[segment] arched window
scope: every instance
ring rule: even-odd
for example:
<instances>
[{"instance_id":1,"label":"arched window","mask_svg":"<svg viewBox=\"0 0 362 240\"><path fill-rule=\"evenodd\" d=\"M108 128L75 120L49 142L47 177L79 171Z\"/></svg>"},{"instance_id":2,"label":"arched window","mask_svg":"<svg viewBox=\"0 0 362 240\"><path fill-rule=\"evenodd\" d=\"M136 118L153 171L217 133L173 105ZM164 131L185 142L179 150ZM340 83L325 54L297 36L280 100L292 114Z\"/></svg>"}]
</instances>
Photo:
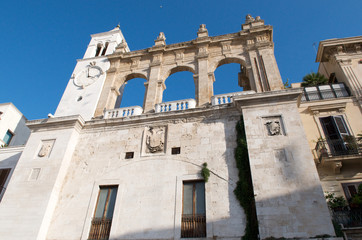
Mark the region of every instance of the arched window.
<instances>
[{"instance_id":1,"label":"arched window","mask_svg":"<svg viewBox=\"0 0 362 240\"><path fill-rule=\"evenodd\" d=\"M194 82L192 69L179 67L171 70L171 72L169 76L165 81L166 88L164 92L163 93L163 102L179 100L193 98L191 99L195 99L195 86Z\"/></svg>"},{"instance_id":2,"label":"arched window","mask_svg":"<svg viewBox=\"0 0 362 240\"><path fill-rule=\"evenodd\" d=\"M214 71L215 81L213 87L214 91L214 95L229 93L236 92L245 91L253 89L250 83L249 74L245 66L245 62L243 60L236 58L227 58L220 61L217 66L216 70Z\"/></svg>"},{"instance_id":3,"label":"arched window","mask_svg":"<svg viewBox=\"0 0 362 240\"><path fill-rule=\"evenodd\" d=\"M136 76L130 76L129 79L127 78L125 83L119 88L120 95L118 97L116 101L115 108L120 108L134 106L139 106L143 107L144 101L145 89L145 85L144 85L146 81L144 78L134 77Z\"/></svg>"},{"instance_id":4,"label":"arched window","mask_svg":"<svg viewBox=\"0 0 362 240\"><path fill-rule=\"evenodd\" d=\"M97 47L95 56L99 56L102 48L102 44L100 43L96 45L98 46Z\"/></svg>"},{"instance_id":5,"label":"arched window","mask_svg":"<svg viewBox=\"0 0 362 240\"><path fill-rule=\"evenodd\" d=\"M101 55L104 56L106 53L109 43L110 42L106 42Z\"/></svg>"}]
</instances>

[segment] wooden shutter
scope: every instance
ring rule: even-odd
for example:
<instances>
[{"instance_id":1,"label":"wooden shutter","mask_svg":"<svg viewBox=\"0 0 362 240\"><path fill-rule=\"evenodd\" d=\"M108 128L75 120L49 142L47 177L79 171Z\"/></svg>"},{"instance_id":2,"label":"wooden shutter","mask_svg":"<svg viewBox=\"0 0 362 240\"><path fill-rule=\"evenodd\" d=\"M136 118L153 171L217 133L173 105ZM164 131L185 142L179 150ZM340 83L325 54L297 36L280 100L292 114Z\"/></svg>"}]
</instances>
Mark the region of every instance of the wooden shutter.
<instances>
[{"instance_id":1,"label":"wooden shutter","mask_svg":"<svg viewBox=\"0 0 362 240\"><path fill-rule=\"evenodd\" d=\"M0 169L0 194L2 193L5 188L5 184L8 177L10 173L11 169Z\"/></svg>"}]
</instances>

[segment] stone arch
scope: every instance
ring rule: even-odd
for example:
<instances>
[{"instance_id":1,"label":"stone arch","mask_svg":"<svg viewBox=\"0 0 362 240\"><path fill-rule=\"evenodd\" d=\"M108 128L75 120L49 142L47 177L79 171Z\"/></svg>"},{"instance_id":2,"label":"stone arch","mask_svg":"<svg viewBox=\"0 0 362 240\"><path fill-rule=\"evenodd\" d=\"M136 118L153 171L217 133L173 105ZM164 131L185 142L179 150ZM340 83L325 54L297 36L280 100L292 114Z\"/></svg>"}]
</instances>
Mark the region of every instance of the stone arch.
<instances>
[{"instance_id":1,"label":"stone arch","mask_svg":"<svg viewBox=\"0 0 362 240\"><path fill-rule=\"evenodd\" d=\"M181 72L185 71L190 72L194 74L195 74L195 69L189 66L182 65L184 66L178 66L168 69L163 75L161 79L162 79L164 83L165 82L167 78L173 74L178 73L176 72Z\"/></svg>"},{"instance_id":2,"label":"stone arch","mask_svg":"<svg viewBox=\"0 0 362 240\"><path fill-rule=\"evenodd\" d=\"M213 73L214 74L218 67L228 64L234 63L239 64L240 64L240 71L238 74L238 85L244 89L242 90L251 90L255 88L250 80L250 76L251 72L248 70L246 62L244 59L237 57L226 57L215 62L212 67Z\"/></svg>"},{"instance_id":3,"label":"stone arch","mask_svg":"<svg viewBox=\"0 0 362 240\"><path fill-rule=\"evenodd\" d=\"M142 73L137 72L135 73L130 73L124 76L118 81L117 80L116 89L118 90L119 94L116 100L115 104L115 108L119 108L121 105L122 100L124 96L124 92L126 85L130 80L138 78L147 80L146 81L147 83L148 79L146 75ZM145 97L147 91L145 89L145 93L143 97L143 102L142 106L144 105Z\"/></svg>"},{"instance_id":4,"label":"stone arch","mask_svg":"<svg viewBox=\"0 0 362 240\"><path fill-rule=\"evenodd\" d=\"M162 92L162 97L163 101L172 101L184 99L195 98L196 94L194 90L191 89L196 88L194 79L195 71L193 66L187 66L183 65L181 66L175 66L170 68L165 71L161 79L164 84L164 88ZM182 83L184 87L179 89L182 91L177 91L177 94L171 96L171 95L167 94L167 85L169 86L169 90L171 89L175 89L175 86L180 84ZM180 82L180 75L183 78ZM167 81L170 77L173 80ZM165 94L166 89L166 96ZM168 100L167 98L168 95Z\"/></svg>"}]
</instances>

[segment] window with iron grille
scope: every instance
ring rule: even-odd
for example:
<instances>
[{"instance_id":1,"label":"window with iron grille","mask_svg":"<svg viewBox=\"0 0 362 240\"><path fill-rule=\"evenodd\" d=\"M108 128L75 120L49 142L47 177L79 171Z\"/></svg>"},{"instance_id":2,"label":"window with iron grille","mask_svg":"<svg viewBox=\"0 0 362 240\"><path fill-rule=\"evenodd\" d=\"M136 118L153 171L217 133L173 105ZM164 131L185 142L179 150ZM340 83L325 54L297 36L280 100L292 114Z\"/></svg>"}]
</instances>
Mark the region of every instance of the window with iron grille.
<instances>
[{"instance_id":1,"label":"window with iron grille","mask_svg":"<svg viewBox=\"0 0 362 240\"><path fill-rule=\"evenodd\" d=\"M99 192L95 211L89 235L88 240L105 240L109 239L109 237L113 215L118 186L101 186Z\"/></svg>"},{"instance_id":2,"label":"window with iron grille","mask_svg":"<svg viewBox=\"0 0 362 240\"><path fill-rule=\"evenodd\" d=\"M181 234L181 238L197 238L206 237L206 221L205 198L205 183L202 181L195 181L189 182L183 182L183 206L182 211Z\"/></svg>"}]
</instances>

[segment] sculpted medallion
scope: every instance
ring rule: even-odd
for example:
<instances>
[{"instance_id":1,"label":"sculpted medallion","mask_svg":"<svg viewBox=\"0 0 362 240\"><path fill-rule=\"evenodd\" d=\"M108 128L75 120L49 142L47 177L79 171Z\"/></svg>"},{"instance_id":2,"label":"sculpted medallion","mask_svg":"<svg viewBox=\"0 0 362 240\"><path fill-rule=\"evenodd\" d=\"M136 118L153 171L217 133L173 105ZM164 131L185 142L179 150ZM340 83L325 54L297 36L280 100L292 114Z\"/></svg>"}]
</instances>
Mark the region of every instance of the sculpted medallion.
<instances>
[{"instance_id":1,"label":"sculpted medallion","mask_svg":"<svg viewBox=\"0 0 362 240\"><path fill-rule=\"evenodd\" d=\"M166 127L162 126L155 127L151 126L150 127L146 127L144 133L144 153L148 154L163 153L165 148L165 143Z\"/></svg>"},{"instance_id":2,"label":"sculpted medallion","mask_svg":"<svg viewBox=\"0 0 362 240\"><path fill-rule=\"evenodd\" d=\"M270 136L284 135L281 123L281 119L278 115L277 117L272 117L264 118L264 125L265 125L267 130L267 134Z\"/></svg>"},{"instance_id":3,"label":"sculpted medallion","mask_svg":"<svg viewBox=\"0 0 362 240\"><path fill-rule=\"evenodd\" d=\"M54 142L54 140L44 140L46 141L42 141L42 145L38 153L38 157L42 157L41 158L49 156L53 146Z\"/></svg>"}]
</instances>

